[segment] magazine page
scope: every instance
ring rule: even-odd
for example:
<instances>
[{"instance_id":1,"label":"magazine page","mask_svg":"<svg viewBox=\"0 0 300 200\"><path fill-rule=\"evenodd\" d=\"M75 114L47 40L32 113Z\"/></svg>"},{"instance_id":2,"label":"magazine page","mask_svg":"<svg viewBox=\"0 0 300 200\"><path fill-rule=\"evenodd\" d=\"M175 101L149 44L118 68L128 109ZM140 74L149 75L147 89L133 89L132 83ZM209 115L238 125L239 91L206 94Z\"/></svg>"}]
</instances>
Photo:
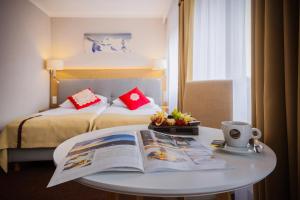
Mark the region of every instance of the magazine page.
<instances>
[{"instance_id":1,"label":"magazine page","mask_svg":"<svg viewBox=\"0 0 300 200\"><path fill-rule=\"evenodd\" d=\"M71 149L63 160L58 164L53 176L50 181L47 187L49 187L68 181L87 175L98 172L109 171L143 171L143 163L139 148L138 141L136 132L132 131L125 132L117 132L105 134L97 137L76 143Z\"/></svg>"},{"instance_id":2,"label":"magazine page","mask_svg":"<svg viewBox=\"0 0 300 200\"><path fill-rule=\"evenodd\" d=\"M144 166L145 172L164 171L171 171L175 170L186 171L196 170L217 169L222 169L226 167L226 164L224 160L216 158L213 154L212 150L208 147L202 144L193 137L186 137L174 136L153 131L147 130L140 131L141 149L142 153L144 156Z\"/></svg>"}]
</instances>

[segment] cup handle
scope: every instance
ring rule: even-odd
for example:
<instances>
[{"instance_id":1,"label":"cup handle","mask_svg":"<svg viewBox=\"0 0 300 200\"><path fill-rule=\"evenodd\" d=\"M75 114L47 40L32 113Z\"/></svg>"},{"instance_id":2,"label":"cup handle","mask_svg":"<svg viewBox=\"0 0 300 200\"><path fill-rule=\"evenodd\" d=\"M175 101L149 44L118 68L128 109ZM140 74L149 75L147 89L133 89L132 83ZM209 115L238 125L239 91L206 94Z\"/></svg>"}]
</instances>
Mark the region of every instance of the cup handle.
<instances>
[{"instance_id":1,"label":"cup handle","mask_svg":"<svg viewBox=\"0 0 300 200\"><path fill-rule=\"evenodd\" d=\"M255 139L260 139L262 136L262 134L260 130L256 128L252 128L252 134L252 138ZM253 133L256 132L257 134L258 135L254 135Z\"/></svg>"}]
</instances>

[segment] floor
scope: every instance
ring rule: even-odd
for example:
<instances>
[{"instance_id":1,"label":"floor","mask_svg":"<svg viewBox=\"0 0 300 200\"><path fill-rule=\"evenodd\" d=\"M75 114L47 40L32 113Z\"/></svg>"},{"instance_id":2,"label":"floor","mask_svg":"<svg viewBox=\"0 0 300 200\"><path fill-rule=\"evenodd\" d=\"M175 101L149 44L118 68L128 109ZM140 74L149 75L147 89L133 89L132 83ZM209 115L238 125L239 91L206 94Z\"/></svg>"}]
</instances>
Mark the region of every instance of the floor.
<instances>
[{"instance_id":1,"label":"floor","mask_svg":"<svg viewBox=\"0 0 300 200\"><path fill-rule=\"evenodd\" d=\"M0 171L0 200L13 200L17 199L28 200L48 200L52 199L59 200L61 199L66 200L83 200L81 199L90 200L104 200L108 199L108 193L98 190L93 189L82 185L73 181L69 182L50 188L46 188L46 184L47 185L55 169L55 168L52 162L31 162L27 163L21 163L21 170L17 172L13 170L13 165L10 165L8 174L6 174L2 171ZM135 197L126 195L121 195L119 199L123 200L135 199ZM143 198L146 200L160 200L160 198Z\"/></svg>"}]
</instances>

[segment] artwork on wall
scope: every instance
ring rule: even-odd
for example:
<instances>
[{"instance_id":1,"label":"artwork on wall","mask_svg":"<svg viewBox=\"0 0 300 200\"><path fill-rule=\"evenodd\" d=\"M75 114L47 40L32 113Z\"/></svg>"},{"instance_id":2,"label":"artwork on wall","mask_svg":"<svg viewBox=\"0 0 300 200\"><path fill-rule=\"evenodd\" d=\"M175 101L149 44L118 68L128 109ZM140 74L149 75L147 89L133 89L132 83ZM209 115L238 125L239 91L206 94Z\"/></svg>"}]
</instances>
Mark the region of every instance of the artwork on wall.
<instances>
[{"instance_id":1,"label":"artwork on wall","mask_svg":"<svg viewBox=\"0 0 300 200\"><path fill-rule=\"evenodd\" d=\"M132 38L131 33L85 33L84 35L84 39L85 49L87 53L95 54L107 52L109 53L118 52L125 53L130 52L129 44L131 39Z\"/></svg>"}]
</instances>

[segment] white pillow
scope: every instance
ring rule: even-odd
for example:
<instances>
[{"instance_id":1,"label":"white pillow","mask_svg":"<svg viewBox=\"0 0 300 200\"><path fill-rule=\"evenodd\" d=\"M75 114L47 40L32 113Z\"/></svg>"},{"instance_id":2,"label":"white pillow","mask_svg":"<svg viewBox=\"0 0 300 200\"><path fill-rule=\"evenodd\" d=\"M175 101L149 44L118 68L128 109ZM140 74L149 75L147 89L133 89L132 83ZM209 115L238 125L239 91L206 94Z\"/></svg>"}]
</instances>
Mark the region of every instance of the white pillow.
<instances>
[{"instance_id":1,"label":"white pillow","mask_svg":"<svg viewBox=\"0 0 300 200\"><path fill-rule=\"evenodd\" d=\"M68 99L66 100L61 104L60 103L59 107L64 108L75 108L74 104ZM101 99L100 103L104 103L106 104L108 100L107 99L105 96L100 95L96 94L97 97ZM99 103L95 104L96 105Z\"/></svg>"},{"instance_id":2,"label":"white pillow","mask_svg":"<svg viewBox=\"0 0 300 200\"><path fill-rule=\"evenodd\" d=\"M139 109L151 109L159 107L154 103L150 103L152 102L149 103L144 105L138 108Z\"/></svg>"},{"instance_id":3,"label":"white pillow","mask_svg":"<svg viewBox=\"0 0 300 200\"><path fill-rule=\"evenodd\" d=\"M142 108L151 108L156 105L154 99L150 97L146 97L150 102L140 107L139 109ZM118 98L114 100L113 101L112 105L115 106L123 107L127 108L127 106L119 99L121 98Z\"/></svg>"}]
</instances>

